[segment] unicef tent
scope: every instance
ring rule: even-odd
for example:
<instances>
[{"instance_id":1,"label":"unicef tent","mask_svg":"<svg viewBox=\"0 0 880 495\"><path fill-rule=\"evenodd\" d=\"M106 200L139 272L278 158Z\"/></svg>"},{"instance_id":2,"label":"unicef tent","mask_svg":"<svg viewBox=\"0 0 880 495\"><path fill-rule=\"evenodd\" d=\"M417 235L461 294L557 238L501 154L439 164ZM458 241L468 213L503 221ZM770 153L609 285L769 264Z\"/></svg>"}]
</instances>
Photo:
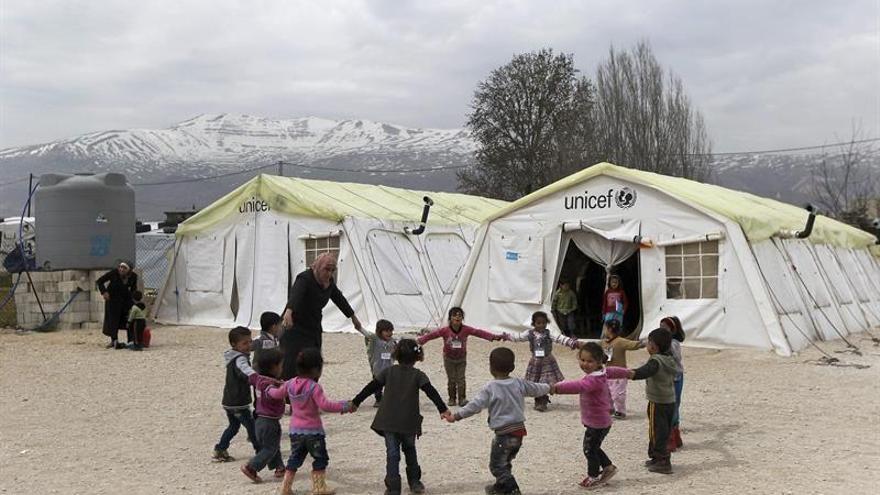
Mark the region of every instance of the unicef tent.
<instances>
[{"instance_id":1,"label":"unicef tent","mask_svg":"<svg viewBox=\"0 0 880 495\"><path fill-rule=\"evenodd\" d=\"M282 312L292 280L322 252L331 251L338 255L337 283L365 325L382 318L391 320L401 330L443 323L444 312L473 243L478 225L508 203L461 194L414 191L381 186L259 175L190 218L178 227L171 270L152 313L158 322L229 327L235 324L257 328L262 311ZM324 328L328 331L341 331L351 325L331 302L325 309ZM424 232L418 233L426 195L433 201Z\"/></svg>"},{"instance_id":2,"label":"unicef tent","mask_svg":"<svg viewBox=\"0 0 880 495\"><path fill-rule=\"evenodd\" d=\"M808 237L798 238L795 233L805 230L809 213L798 207L721 187L601 163L540 189L492 214L481 227L463 275L458 282L452 302L465 308L469 323L486 328L522 329L534 310L549 311L557 281L566 279L578 290L581 335L598 337L601 298L608 272L621 275L630 303L624 319L627 330L651 330L664 315L678 315L684 323L688 343L716 347L769 348L784 356L804 348L811 342L838 338L880 324L880 268L875 236L819 215Z\"/></svg>"}]
</instances>

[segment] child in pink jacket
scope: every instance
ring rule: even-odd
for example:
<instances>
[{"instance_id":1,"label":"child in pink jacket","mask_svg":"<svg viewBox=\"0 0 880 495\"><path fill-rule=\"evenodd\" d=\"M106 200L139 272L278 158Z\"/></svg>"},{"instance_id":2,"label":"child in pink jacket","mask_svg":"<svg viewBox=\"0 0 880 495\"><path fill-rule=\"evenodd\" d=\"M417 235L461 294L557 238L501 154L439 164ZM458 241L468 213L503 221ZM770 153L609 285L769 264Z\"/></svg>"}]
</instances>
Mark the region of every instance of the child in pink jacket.
<instances>
[{"instance_id":1,"label":"child in pink jacket","mask_svg":"<svg viewBox=\"0 0 880 495\"><path fill-rule=\"evenodd\" d=\"M444 366L447 375L449 399L448 404L463 406L467 405L466 392L466 380L465 376L467 360L467 338L472 335L489 341L498 340L503 340L504 336L495 334L486 330L474 328L463 324L464 312L461 307L452 307L448 313L448 326L430 332L417 339L418 344L422 345L431 340L438 338L442 338L444 342L443 350Z\"/></svg>"},{"instance_id":2,"label":"child in pink jacket","mask_svg":"<svg viewBox=\"0 0 880 495\"><path fill-rule=\"evenodd\" d=\"M619 378L628 376L628 370L621 368L605 368L604 364L606 356L601 346L593 341L580 346L578 357L580 367L586 374L582 379L559 382L552 386L551 393L558 394L580 394L581 420L586 429L583 442L583 449L588 465L588 475L580 483L581 487L592 488L606 482L614 476L617 469L602 449L602 443L610 430L612 422L610 413L611 405L611 398L606 378Z\"/></svg>"},{"instance_id":3,"label":"child in pink jacket","mask_svg":"<svg viewBox=\"0 0 880 495\"><path fill-rule=\"evenodd\" d=\"M291 406L291 415L289 431L291 450L286 469L281 491L281 495L292 495L292 485L296 471L303 465L307 454L313 457L312 469L312 495L333 495L335 491L328 488L326 484L325 470L329 463L329 457L326 447L325 434L320 416L320 411L341 413L353 412L349 401L334 401L327 398L324 394L323 388L316 381L321 376L323 361L320 352L317 348L307 348L298 355L296 364L297 376L284 383L281 387L269 389L268 394L271 398L279 399L287 395Z\"/></svg>"}]
</instances>

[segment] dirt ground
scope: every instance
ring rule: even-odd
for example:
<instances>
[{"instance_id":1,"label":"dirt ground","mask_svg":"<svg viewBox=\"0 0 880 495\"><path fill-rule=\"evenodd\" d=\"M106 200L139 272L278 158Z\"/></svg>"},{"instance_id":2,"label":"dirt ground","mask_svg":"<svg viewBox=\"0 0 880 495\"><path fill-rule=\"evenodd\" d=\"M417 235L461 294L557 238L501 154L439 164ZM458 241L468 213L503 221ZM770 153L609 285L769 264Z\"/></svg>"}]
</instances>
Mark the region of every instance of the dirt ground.
<instances>
[{"instance_id":1,"label":"dirt ground","mask_svg":"<svg viewBox=\"0 0 880 495\"><path fill-rule=\"evenodd\" d=\"M68 331L46 334L0 333L0 473L0 492L12 494L178 494L276 494L280 484L268 475L262 485L251 484L239 471L239 466L252 452L241 431L229 451L238 461L214 464L209 457L226 421L219 404L224 373L221 353L227 348L225 330L188 327L163 327L154 330L155 346L142 353L103 349L104 339L99 332ZM617 477L597 492L629 494L667 493L874 493L880 477L880 350L862 335L854 337L865 355L834 353L844 348L840 341L821 345L845 362L869 364L870 369L819 366L805 362L820 356L814 349L793 358L781 358L768 352L685 349L686 376L682 414L685 447L673 456L674 475L651 474L643 468L647 436L643 382L629 383L629 417L614 424L604 447L619 469ZM527 410L528 435L513 470L526 494L577 493L586 466L581 449L582 434L576 396L557 396L548 413ZM487 469L490 434L484 414L453 425L442 423L429 401L422 397L425 431L417 445L429 494L478 494L491 479ZM370 398L355 415L325 415L331 461L328 477L340 493L383 493L384 443L369 427L374 413ZM326 365L321 382L331 398L351 398L370 379L361 336L328 334L325 338ZM472 395L488 378L487 355L494 344L473 338L469 354L468 384ZM439 341L428 343L426 360L420 366L446 395ZM581 377L573 352L557 350L560 365L568 378ZM525 344L500 344L514 347L518 357L516 375L523 376L528 354ZM631 354L630 365L642 363L646 355L641 351ZM305 478L299 475L295 484L298 493L307 493Z\"/></svg>"}]
</instances>

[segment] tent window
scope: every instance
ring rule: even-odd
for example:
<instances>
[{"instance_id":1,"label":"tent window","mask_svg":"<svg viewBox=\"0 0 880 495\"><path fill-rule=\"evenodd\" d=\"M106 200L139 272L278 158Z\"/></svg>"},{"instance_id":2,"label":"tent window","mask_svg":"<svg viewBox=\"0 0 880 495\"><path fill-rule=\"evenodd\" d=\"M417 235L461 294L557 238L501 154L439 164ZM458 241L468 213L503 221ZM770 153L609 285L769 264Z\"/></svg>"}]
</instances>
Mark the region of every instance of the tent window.
<instances>
[{"instance_id":1,"label":"tent window","mask_svg":"<svg viewBox=\"0 0 880 495\"><path fill-rule=\"evenodd\" d=\"M315 259L321 254L329 252L338 257L339 253L339 235L332 235L318 238L309 238L303 239L304 243L305 263L307 267L311 266ZM336 279L338 280L340 274L336 273Z\"/></svg>"},{"instance_id":2,"label":"tent window","mask_svg":"<svg viewBox=\"0 0 880 495\"><path fill-rule=\"evenodd\" d=\"M718 241L707 241L665 247L666 278L666 298L671 299L714 299L718 297L718 266L719 262Z\"/></svg>"}]
</instances>

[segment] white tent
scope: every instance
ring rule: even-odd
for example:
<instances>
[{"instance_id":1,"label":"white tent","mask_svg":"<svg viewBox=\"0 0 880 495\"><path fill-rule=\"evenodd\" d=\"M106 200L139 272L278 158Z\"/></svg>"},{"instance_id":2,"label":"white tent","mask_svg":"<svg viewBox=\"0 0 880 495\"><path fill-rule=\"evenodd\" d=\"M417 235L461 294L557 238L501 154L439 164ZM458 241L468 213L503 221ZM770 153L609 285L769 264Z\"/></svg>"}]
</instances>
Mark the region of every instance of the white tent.
<instances>
[{"instance_id":1,"label":"white tent","mask_svg":"<svg viewBox=\"0 0 880 495\"><path fill-rule=\"evenodd\" d=\"M625 318L627 329L647 331L656 327L663 316L678 315L684 323L688 343L713 347L747 347L773 349L784 356L804 348L810 341L833 339L880 324L880 269L873 235L818 215L811 235L807 239L794 238L794 232L804 229L809 214L800 208L745 193L683 179L628 169L605 163L585 169L510 204L484 222L452 301L466 310L468 323L486 328L516 329L528 324L532 311L549 311L557 281L565 278L580 290L581 314L594 312L601 302L607 269L622 276L632 305ZM583 324L594 329L600 325L595 317Z\"/></svg>"},{"instance_id":2,"label":"white tent","mask_svg":"<svg viewBox=\"0 0 880 495\"><path fill-rule=\"evenodd\" d=\"M381 318L390 319L398 329L419 328L440 323L481 221L508 203L463 194L419 192L388 187L261 175L251 180L184 222L178 229L172 267L152 313L158 322L228 327L234 325L257 328L262 311L283 311L292 279L309 265L316 255L329 250L338 254L337 283L365 326ZM325 309L324 330L340 332L351 325L331 302ZM418 228L426 195L433 200L425 232L416 236L404 230Z\"/></svg>"}]
</instances>

